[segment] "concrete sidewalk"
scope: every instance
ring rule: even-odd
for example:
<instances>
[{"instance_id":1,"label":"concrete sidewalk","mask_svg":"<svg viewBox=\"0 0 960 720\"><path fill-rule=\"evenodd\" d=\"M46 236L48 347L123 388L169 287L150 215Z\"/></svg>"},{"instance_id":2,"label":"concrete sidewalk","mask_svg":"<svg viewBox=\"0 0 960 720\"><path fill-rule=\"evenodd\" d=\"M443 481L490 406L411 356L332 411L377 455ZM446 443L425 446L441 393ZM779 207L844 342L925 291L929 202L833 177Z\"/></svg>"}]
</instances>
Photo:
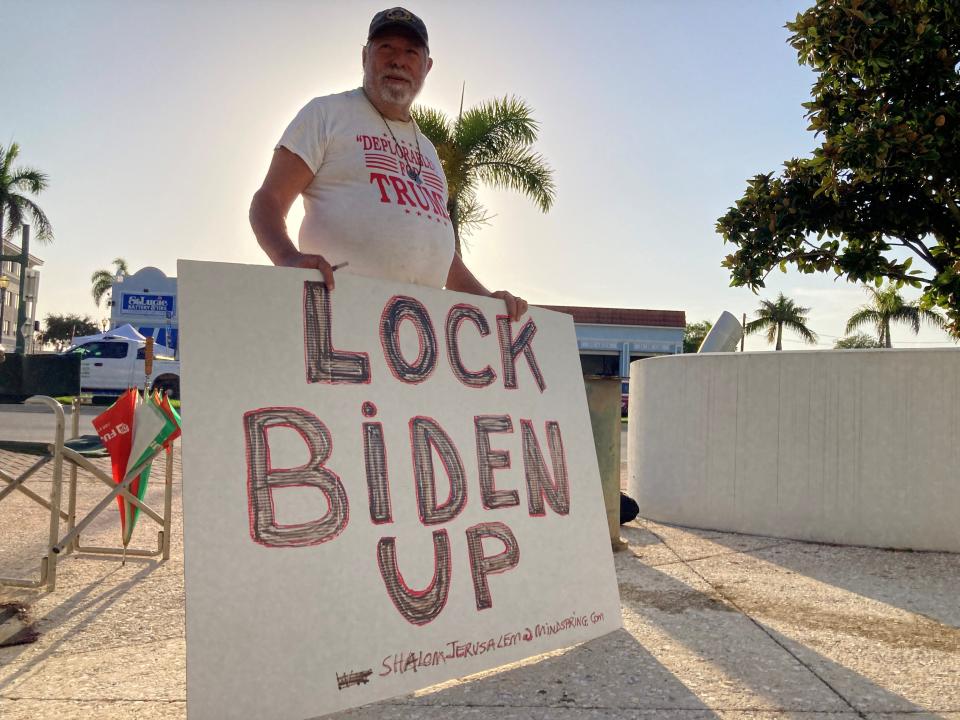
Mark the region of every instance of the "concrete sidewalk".
<instances>
[{"instance_id":1,"label":"concrete sidewalk","mask_svg":"<svg viewBox=\"0 0 960 720\"><path fill-rule=\"evenodd\" d=\"M830 546L665 526L641 520L622 529L629 549L614 556L621 590L624 629L590 643L332 717L358 719L523 718L569 720L612 718L950 718L960 720L960 555L900 552ZM59 564L58 590L51 594L0 587L0 602L20 601L28 606L40 638L34 643L0 649L0 716L1 720L74 719L177 719L186 717L181 473L176 453L173 552L170 562L129 558L124 567L113 558L67 557ZM0 575L36 575L46 530L46 517L18 492L0 504ZM116 543L119 532L116 511L109 511L84 535L84 543ZM140 547L156 546L153 524L142 517L133 542ZM92 503L100 484L81 473L80 505ZM163 483L153 482L147 500L158 505ZM49 475L29 483L38 492L49 493ZM0 468L28 461L0 452Z\"/></svg>"}]
</instances>

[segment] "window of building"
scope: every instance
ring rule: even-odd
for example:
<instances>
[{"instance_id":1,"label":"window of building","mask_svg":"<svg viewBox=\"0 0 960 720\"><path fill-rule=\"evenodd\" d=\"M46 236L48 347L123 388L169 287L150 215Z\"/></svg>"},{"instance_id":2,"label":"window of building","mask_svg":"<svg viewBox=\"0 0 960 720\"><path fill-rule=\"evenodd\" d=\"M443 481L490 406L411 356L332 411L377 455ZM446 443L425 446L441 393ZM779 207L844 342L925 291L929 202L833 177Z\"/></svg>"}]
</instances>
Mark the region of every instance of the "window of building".
<instances>
[{"instance_id":1,"label":"window of building","mask_svg":"<svg viewBox=\"0 0 960 720\"><path fill-rule=\"evenodd\" d=\"M583 374L589 376L600 376L617 377L620 375L619 366L620 359L618 355L581 355L580 358Z\"/></svg>"}]
</instances>

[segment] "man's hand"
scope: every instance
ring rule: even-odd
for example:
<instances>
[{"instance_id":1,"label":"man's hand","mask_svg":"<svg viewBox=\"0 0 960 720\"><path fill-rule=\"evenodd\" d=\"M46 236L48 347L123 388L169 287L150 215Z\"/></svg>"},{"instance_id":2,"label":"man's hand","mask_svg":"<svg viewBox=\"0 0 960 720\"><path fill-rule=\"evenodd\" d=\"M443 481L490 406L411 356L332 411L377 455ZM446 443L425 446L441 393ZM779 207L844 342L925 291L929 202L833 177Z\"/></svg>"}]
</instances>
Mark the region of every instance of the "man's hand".
<instances>
[{"instance_id":1,"label":"man's hand","mask_svg":"<svg viewBox=\"0 0 960 720\"><path fill-rule=\"evenodd\" d=\"M326 260L323 256L315 254L308 254L297 251L277 259L275 263L278 266L313 269L318 269L321 273L328 290L332 291L335 285L334 278L334 269Z\"/></svg>"},{"instance_id":2,"label":"man's hand","mask_svg":"<svg viewBox=\"0 0 960 720\"><path fill-rule=\"evenodd\" d=\"M483 286L465 265L459 255L454 255L448 274L446 289L497 298L504 300L508 314L513 321L517 321L527 312L528 303L523 299L503 290L492 293Z\"/></svg>"},{"instance_id":3,"label":"man's hand","mask_svg":"<svg viewBox=\"0 0 960 720\"><path fill-rule=\"evenodd\" d=\"M517 321L527 312L528 306L527 301L520 297L515 296L507 291L502 290L491 293L491 297L503 299L506 305L507 312L512 321Z\"/></svg>"}]
</instances>

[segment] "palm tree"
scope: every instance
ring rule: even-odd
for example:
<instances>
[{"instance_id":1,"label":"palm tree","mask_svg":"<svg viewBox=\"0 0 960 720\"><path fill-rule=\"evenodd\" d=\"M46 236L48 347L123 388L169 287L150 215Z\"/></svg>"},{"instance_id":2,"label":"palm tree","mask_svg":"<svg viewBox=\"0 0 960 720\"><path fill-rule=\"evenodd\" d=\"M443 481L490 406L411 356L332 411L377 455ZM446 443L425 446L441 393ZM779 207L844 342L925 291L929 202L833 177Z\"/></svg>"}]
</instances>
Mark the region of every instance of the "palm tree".
<instances>
[{"instance_id":1,"label":"palm tree","mask_svg":"<svg viewBox=\"0 0 960 720\"><path fill-rule=\"evenodd\" d=\"M21 148L15 143L11 143L7 148L0 144L0 238L10 240L29 216L32 219L38 242L44 243L53 240L53 233L51 223L41 208L25 194L35 195L47 188L48 176L32 167L13 167Z\"/></svg>"},{"instance_id":2,"label":"palm tree","mask_svg":"<svg viewBox=\"0 0 960 720\"><path fill-rule=\"evenodd\" d=\"M121 275L125 276L129 274L127 263L124 258L116 258L113 262L114 268L113 272L105 269L97 270L91 275L92 291L93 298L98 307L104 295L111 290L116 276Z\"/></svg>"},{"instance_id":3,"label":"palm tree","mask_svg":"<svg viewBox=\"0 0 960 720\"><path fill-rule=\"evenodd\" d=\"M916 301L906 302L899 292L896 284L889 284L881 288L865 286L870 299L869 303L860 307L848 320L846 330L848 334L865 326L871 326L876 330L880 347L892 348L891 335L891 323L896 322L907 324L916 335L923 323L945 331L947 324L945 318L939 313L933 310L921 308Z\"/></svg>"},{"instance_id":4,"label":"palm tree","mask_svg":"<svg viewBox=\"0 0 960 720\"><path fill-rule=\"evenodd\" d=\"M488 101L464 111L462 97L460 112L455 122L438 110L417 106L412 109L412 114L420 130L436 147L448 184L449 191L447 208L454 231L457 253L461 253L461 235L467 235L490 219L476 197L478 185L482 182L494 187L516 190L527 196L544 212L549 211L555 196L553 172L540 154L532 150L539 126L532 116L532 109L522 100L512 96Z\"/></svg>"},{"instance_id":5,"label":"palm tree","mask_svg":"<svg viewBox=\"0 0 960 720\"><path fill-rule=\"evenodd\" d=\"M774 302L763 300L760 307L756 312L757 319L748 322L744 328L745 335L765 330L768 343L776 342L775 350L782 351L782 338L784 326L796 332L805 342L815 345L818 339L816 334L807 327L806 322L810 308L800 307L780 293Z\"/></svg>"}]
</instances>

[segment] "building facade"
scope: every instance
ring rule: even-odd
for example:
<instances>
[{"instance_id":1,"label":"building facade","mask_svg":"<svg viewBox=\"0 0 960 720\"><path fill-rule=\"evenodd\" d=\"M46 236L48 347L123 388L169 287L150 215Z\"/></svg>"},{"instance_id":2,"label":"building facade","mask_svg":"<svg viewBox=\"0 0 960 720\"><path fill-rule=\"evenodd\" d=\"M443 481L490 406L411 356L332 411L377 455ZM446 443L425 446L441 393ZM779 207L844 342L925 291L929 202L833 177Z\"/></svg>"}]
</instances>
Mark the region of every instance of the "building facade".
<instances>
[{"instance_id":1,"label":"building facade","mask_svg":"<svg viewBox=\"0 0 960 720\"><path fill-rule=\"evenodd\" d=\"M572 315L574 321L581 364L585 375L618 376L623 382L623 392L626 393L630 372L629 366L632 361L652 356L682 353L685 324L685 313L681 311L569 306L544 306L543 308Z\"/></svg>"},{"instance_id":2,"label":"building facade","mask_svg":"<svg viewBox=\"0 0 960 720\"><path fill-rule=\"evenodd\" d=\"M34 351L34 337L37 326L36 311L40 280L39 269L44 262L30 253L28 260L24 301L27 305L25 327L28 331L23 334L23 328L17 327L20 292L20 264L12 261L0 261L0 275L6 282L6 287L0 287L0 346L7 352L12 352L16 348L17 332L25 335L25 348L28 353ZM18 255L22 251L19 245L4 241L2 255ZM0 286L5 283L0 279Z\"/></svg>"},{"instance_id":3,"label":"building facade","mask_svg":"<svg viewBox=\"0 0 960 720\"><path fill-rule=\"evenodd\" d=\"M111 310L109 329L129 323L145 336L152 337L158 343L179 352L178 342L179 338L177 308L177 279L166 275L156 267L146 267L127 277L120 276L114 281L109 304Z\"/></svg>"}]
</instances>

